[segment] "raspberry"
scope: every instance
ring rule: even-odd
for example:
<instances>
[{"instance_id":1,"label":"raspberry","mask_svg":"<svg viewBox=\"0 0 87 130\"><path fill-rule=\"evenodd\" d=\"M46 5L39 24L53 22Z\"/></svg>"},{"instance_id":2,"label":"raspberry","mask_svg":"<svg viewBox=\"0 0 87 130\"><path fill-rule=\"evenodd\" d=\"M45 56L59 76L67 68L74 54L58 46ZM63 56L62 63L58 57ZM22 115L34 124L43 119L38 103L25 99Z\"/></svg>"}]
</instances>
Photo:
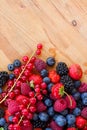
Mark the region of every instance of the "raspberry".
<instances>
[{"instance_id":1,"label":"raspberry","mask_svg":"<svg viewBox=\"0 0 87 130\"><path fill-rule=\"evenodd\" d=\"M29 77L29 81L34 81L34 84L41 84L42 83L42 79L40 75L37 75L33 74Z\"/></svg>"},{"instance_id":2,"label":"raspberry","mask_svg":"<svg viewBox=\"0 0 87 130\"><path fill-rule=\"evenodd\" d=\"M18 104L23 104L23 100L25 99L25 100L29 101L29 98L25 97L27 96L20 95L16 97L16 102L17 100Z\"/></svg>"},{"instance_id":3,"label":"raspberry","mask_svg":"<svg viewBox=\"0 0 87 130\"><path fill-rule=\"evenodd\" d=\"M27 96L31 90L30 86L26 83L22 83L21 86L21 92L22 94Z\"/></svg>"},{"instance_id":4,"label":"raspberry","mask_svg":"<svg viewBox=\"0 0 87 130\"><path fill-rule=\"evenodd\" d=\"M67 103L65 99L61 98L61 99L56 100L54 104L54 109L56 112L60 112L66 109L67 107Z\"/></svg>"},{"instance_id":5,"label":"raspberry","mask_svg":"<svg viewBox=\"0 0 87 130\"><path fill-rule=\"evenodd\" d=\"M81 112L81 116L86 119L87 119L87 107L86 107L84 108L83 108Z\"/></svg>"},{"instance_id":6,"label":"raspberry","mask_svg":"<svg viewBox=\"0 0 87 130\"><path fill-rule=\"evenodd\" d=\"M65 97L65 99L67 103L68 108L72 109L76 108L76 102L74 98L70 95L71 101L72 101L72 105L71 106L70 101L68 96Z\"/></svg>"},{"instance_id":7,"label":"raspberry","mask_svg":"<svg viewBox=\"0 0 87 130\"><path fill-rule=\"evenodd\" d=\"M11 100L8 105L8 111L12 114L14 114L19 111L19 103L18 105L17 101Z\"/></svg>"},{"instance_id":8,"label":"raspberry","mask_svg":"<svg viewBox=\"0 0 87 130\"><path fill-rule=\"evenodd\" d=\"M79 80L82 76L83 73L81 68L80 65L76 64L72 64L74 65L71 65L69 69L69 73L70 77L74 79L75 80Z\"/></svg>"},{"instance_id":9,"label":"raspberry","mask_svg":"<svg viewBox=\"0 0 87 130\"><path fill-rule=\"evenodd\" d=\"M87 92L87 83L82 83L78 90L80 91L78 92L84 93L82 92Z\"/></svg>"},{"instance_id":10,"label":"raspberry","mask_svg":"<svg viewBox=\"0 0 87 130\"><path fill-rule=\"evenodd\" d=\"M49 72L49 77L53 83L55 83L59 82L60 78L60 76L55 72L57 71L53 70Z\"/></svg>"},{"instance_id":11,"label":"raspberry","mask_svg":"<svg viewBox=\"0 0 87 130\"><path fill-rule=\"evenodd\" d=\"M44 69L46 69L46 64L43 60L39 59L36 59L35 62L35 67L38 72L39 72Z\"/></svg>"},{"instance_id":12,"label":"raspberry","mask_svg":"<svg viewBox=\"0 0 87 130\"><path fill-rule=\"evenodd\" d=\"M44 103L40 101L36 104L37 112L41 112L46 110L47 108L44 104Z\"/></svg>"},{"instance_id":13,"label":"raspberry","mask_svg":"<svg viewBox=\"0 0 87 130\"><path fill-rule=\"evenodd\" d=\"M63 130L63 127L58 126L55 121L51 121L50 126L52 129L53 130Z\"/></svg>"}]
</instances>

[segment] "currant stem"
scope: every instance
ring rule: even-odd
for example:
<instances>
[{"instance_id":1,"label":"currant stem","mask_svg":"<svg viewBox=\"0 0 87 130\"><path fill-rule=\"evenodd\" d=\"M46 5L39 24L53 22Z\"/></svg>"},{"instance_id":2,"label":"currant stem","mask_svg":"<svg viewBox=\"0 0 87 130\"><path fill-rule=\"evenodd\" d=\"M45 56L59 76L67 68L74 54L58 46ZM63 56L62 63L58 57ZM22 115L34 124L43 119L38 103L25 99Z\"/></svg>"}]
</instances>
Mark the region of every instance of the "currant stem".
<instances>
[{"instance_id":1,"label":"currant stem","mask_svg":"<svg viewBox=\"0 0 87 130\"><path fill-rule=\"evenodd\" d=\"M72 106L72 102L71 98L67 92L63 91L67 96L68 97L70 101L70 105Z\"/></svg>"},{"instance_id":2,"label":"currant stem","mask_svg":"<svg viewBox=\"0 0 87 130\"><path fill-rule=\"evenodd\" d=\"M13 90L17 82L20 78L24 72L32 57L35 55L36 51L34 51L34 52L31 56L23 69L18 77L13 85L9 91L10 92ZM0 101L0 104L4 102L8 96L8 92L5 97Z\"/></svg>"}]
</instances>

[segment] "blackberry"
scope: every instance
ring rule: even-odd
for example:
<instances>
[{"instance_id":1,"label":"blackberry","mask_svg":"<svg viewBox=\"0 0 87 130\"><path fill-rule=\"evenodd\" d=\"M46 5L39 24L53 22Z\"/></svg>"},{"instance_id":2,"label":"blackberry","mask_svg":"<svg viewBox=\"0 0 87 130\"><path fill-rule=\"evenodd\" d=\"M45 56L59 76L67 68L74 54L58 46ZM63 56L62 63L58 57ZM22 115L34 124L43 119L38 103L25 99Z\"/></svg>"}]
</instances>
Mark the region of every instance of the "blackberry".
<instances>
[{"instance_id":1,"label":"blackberry","mask_svg":"<svg viewBox=\"0 0 87 130\"><path fill-rule=\"evenodd\" d=\"M68 71L68 69L67 65L63 62L59 62L56 67L56 70L57 72L60 76L67 75Z\"/></svg>"},{"instance_id":2,"label":"blackberry","mask_svg":"<svg viewBox=\"0 0 87 130\"><path fill-rule=\"evenodd\" d=\"M67 75L63 75L60 80L60 82L64 85L64 89L67 93L71 93L73 89L74 85L73 80Z\"/></svg>"},{"instance_id":3,"label":"blackberry","mask_svg":"<svg viewBox=\"0 0 87 130\"><path fill-rule=\"evenodd\" d=\"M84 106L81 99L77 101L77 107L81 109L81 111L84 107Z\"/></svg>"},{"instance_id":4,"label":"blackberry","mask_svg":"<svg viewBox=\"0 0 87 130\"><path fill-rule=\"evenodd\" d=\"M42 120L36 120L38 121L33 121L33 127L36 128L45 128L46 126L46 122L40 121Z\"/></svg>"},{"instance_id":5,"label":"blackberry","mask_svg":"<svg viewBox=\"0 0 87 130\"><path fill-rule=\"evenodd\" d=\"M4 117L5 111L4 113L4 109L0 108L0 118Z\"/></svg>"},{"instance_id":6,"label":"blackberry","mask_svg":"<svg viewBox=\"0 0 87 130\"><path fill-rule=\"evenodd\" d=\"M4 71L1 71L0 74L0 87L4 86L7 81L9 78L8 72Z\"/></svg>"},{"instance_id":7,"label":"blackberry","mask_svg":"<svg viewBox=\"0 0 87 130\"><path fill-rule=\"evenodd\" d=\"M4 128L4 130L8 130L8 123L5 123Z\"/></svg>"}]
</instances>

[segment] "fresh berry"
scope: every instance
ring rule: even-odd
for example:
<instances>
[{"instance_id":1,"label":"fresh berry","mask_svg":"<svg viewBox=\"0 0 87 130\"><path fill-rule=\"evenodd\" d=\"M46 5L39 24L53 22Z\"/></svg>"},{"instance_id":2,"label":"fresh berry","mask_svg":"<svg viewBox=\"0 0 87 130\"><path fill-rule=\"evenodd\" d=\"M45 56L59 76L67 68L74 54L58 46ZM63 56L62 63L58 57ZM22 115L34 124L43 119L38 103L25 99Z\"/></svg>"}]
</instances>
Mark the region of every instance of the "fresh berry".
<instances>
[{"instance_id":1,"label":"fresh berry","mask_svg":"<svg viewBox=\"0 0 87 130\"><path fill-rule=\"evenodd\" d=\"M80 65L76 64L72 64L74 65L71 65L69 69L69 73L70 77L74 79L74 80L78 80L81 79L83 73L81 68Z\"/></svg>"},{"instance_id":2,"label":"fresh berry","mask_svg":"<svg viewBox=\"0 0 87 130\"><path fill-rule=\"evenodd\" d=\"M81 116L86 119L87 119L87 107L84 107L81 112Z\"/></svg>"},{"instance_id":3,"label":"fresh berry","mask_svg":"<svg viewBox=\"0 0 87 130\"><path fill-rule=\"evenodd\" d=\"M73 125L75 123L76 119L74 115L72 114L68 114L66 117L67 122L69 125Z\"/></svg>"},{"instance_id":4,"label":"fresh berry","mask_svg":"<svg viewBox=\"0 0 87 130\"><path fill-rule=\"evenodd\" d=\"M49 116L53 117L55 113L55 112L53 107L49 107L47 111L49 115Z\"/></svg>"},{"instance_id":5,"label":"fresh berry","mask_svg":"<svg viewBox=\"0 0 87 130\"><path fill-rule=\"evenodd\" d=\"M36 128L45 128L46 126L46 122L40 121L42 120L38 120L31 122L33 123L33 127Z\"/></svg>"},{"instance_id":6,"label":"fresh berry","mask_svg":"<svg viewBox=\"0 0 87 130\"><path fill-rule=\"evenodd\" d=\"M55 83L59 82L60 78L61 77L57 74L55 70L53 70L49 72L49 77L51 80L51 82Z\"/></svg>"},{"instance_id":7,"label":"fresh berry","mask_svg":"<svg viewBox=\"0 0 87 130\"><path fill-rule=\"evenodd\" d=\"M84 106L81 99L80 98L77 102L77 107L81 109L81 111L84 107Z\"/></svg>"},{"instance_id":8,"label":"fresh berry","mask_svg":"<svg viewBox=\"0 0 87 130\"><path fill-rule=\"evenodd\" d=\"M33 74L29 77L29 81L33 81L35 85L36 84L41 84L42 83L42 79L40 75L37 75Z\"/></svg>"},{"instance_id":9,"label":"fresh berry","mask_svg":"<svg viewBox=\"0 0 87 130\"><path fill-rule=\"evenodd\" d=\"M67 130L78 130L74 127L69 127L71 128L67 128Z\"/></svg>"},{"instance_id":10,"label":"fresh berry","mask_svg":"<svg viewBox=\"0 0 87 130\"><path fill-rule=\"evenodd\" d=\"M43 69L43 71L42 69L40 73L43 78L48 76L48 71L45 69Z\"/></svg>"},{"instance_id":11,"label":"fresh berry","mask_svg":"<svg viewBox=\"0 0 87 130\"><path fill-rule=\"evenodd\" d=\"M58 125L57 125L55 121L51 121L50 126L52 130L63 130L63 127L61 127Z\"/></svg>"},{"instance_id":12,"label":"fresh berry","mask_svg":"<svg viewBox=\"0 0 87 130\"><path fill-rule=\"evenodd\" d=\"M77 93L73 94L74 99L77 101L80 99L80 93L79 92L75 92Z\"/></svg>"},{"instance_id":13,"label":"fresh berry","mask_svg":"<svg viewBox=\"0 0 87 130\"><path fill-rule=\"evenodd\" d=\"M79 90L78 88L79 92L84 93L82 92L87 92L87 84L83 82L79 88Z\"/></svg>"},{"instance_id":14,"label":"fresh berry","mask_svg":"<svg viewBox=\"0 0 87 130\"><path fill-rule=\"evenodd\" d=\"M13 118L13 116L9 116L8 119L8 121L12 122Z\"/></svg>"},{"instance_id":15,"label":"fresh berry","mask_svg":"<svg viewBox=\"0 0 87 130\"><path fill-rule=\"evenodd\" d=\"M5 123L3 127L4 127L4 130L8 130L8 125L10 124L6 123Z\"/></svg>"},{"instance_id":16,"label":"fresh berry","mask_svg":"<svg viewBox=\"0 0 87 130\"><path fill-rule=\"evenodd\" d=\"M87 106L87 98L84 98L82 101L83 105Z\"/></svg>"},{"instance_id":17,"label":"fresh berry","mask_svg":"<svg viewBox=\"0 0 87 130\"><path fill-rule=\"evenodd\" d=\"M12 80L15 78L15 75L12 73L9 74L9 79Z\"/></svg>"},{"instance_id":18,"label":"fresh berry","mask_svg":"<svg viewBox=\"0 0 87 130\"><path fill-rule=\"evenodd\" d=\"M53 85L53 83L49 83L47 86L48 93L49 91L50 93Z\"/></svg>"},{"instance_id":19,"label":"fresh berry","mask_svg":"<svg viewBox=\"0 0 87 130\"><path fill-rule=\"evenodd\" d=\"M22 83L21 86L21 94L25 95L26 97L28 95L31 90L30 86L26 83Z\"/></svg>"},{"instance_id":20,"label":"fresh berry","mask_svg":"<svg viewBox=\"0 0 87 130\"><path fill-rule=\"evenodd\" d=\"M0 118L4 117L5 113L4 109L0 108Z\"/></svg>"},{"instance_id":21,"label":"fresh berry","mask_svg":"<svg viewBox=\"0 0 87 130\"><path fill-rule=\"evenodd\" d=\"M57 112L61 112L67 108L67 103L65 99L61 98L61 99L56 100L54 104L54 110Z\"/></svg>"},{"instance_id":22,"label":"fresh berry","mask_svg":"<svg viewBox=\"0 0 87 130\"><path fill-rule=\"evenodd\" d=\"M81 94L81 98L84 100L86 97L87 99L87 92L85 92Z\"/></svg>"},{"instance_id":23,"label":"fresh berry","mask_svg":"<svg viewBox=\"0 0 87 130\"><path fill-rule=\"evenodd\" d=\"M39 112L39 117L41 121L47 122L49 118L49 115L45 112L41 112L40 114Z\"/></svg>"},{"instance_id":24,"label":"fresh berry","mask_svg":"<svg viewBox=\"0 0 87 130\"><path fill-rule=\"evenodd\" d=\"M44 69L46 69L46 64L43 60L39 59L36 59L35 62L35 67L38 72L40 72Z\"/></svg>"},{"instance_id":25,"label":"fresh berry","mask_svg":"<svg viewBox=\"0 0 87 130\"><path fill-rule=\"evenodd\" d=\"M0 118L0 126L4 126L6 122L5 118Z\"/></svg>"},{"instance_id":26,"label":"fresh berry","mask_svg":"<svg viewBox=\"0 0 87 130\"><path fill-rule=\"evenodd\" d=\"M77 117L76 118L76 124L77 128L82 129L84 129L82 128L86 125L86 121L83 117L79 116Z\"/></svg>"},{"instance_id":27,"label":"fresh berry","mask_svg":"<svg viewBox=\"0 0 87 130\"><path fill-rule=\"evenodd\" d=\"M46 110L47 108L44 104L44 103L40 101L38 102L37 102L36 106L37 112L41 112Z\"/></svg>"},{"instance_id":28,"label":"fresh berry","mask_svg":"<svg viewBox=\"0 0 87 130\"><path fill-rule=\"evenodd\" d=\"M81 82L82 81L78 80L74 82L75 88L79 88L81 86Z\"/></svg>"},{"instance_id":29,"label":"fresh berry","mask_svg":"<svg viewBox=\"0 0 87 130\"><path fill-rule=\"evenodd\" d=\"M68 109L66 109L61 112L59 113L62 114L64 116L66 116L68 113L69 112Z\"/></svg>"},{"instance_id":30,"label":"fresh berry","mask_svg":"<svg viewBox=\"0 0 87 130\"><path fill-rule=\"evenodd\" d=\"M60 115L58 115L56 119L55 120L55 121L57 124L58 125L61 127L65 126L66 124L66 118L64 116Z\"/></svg>"},{"instance_id":31,"label":"fresh berry","mask_svg":"<svg viewBox=\"0 0 87 130\"><path fill-rule=\"evenodd\" d=\"M38 120L39 118L37 113L34 113L33 118L34 121Z\"/></svg>"},{"instance_id":32,"label":"fresh berry","mask_svg":"<svg viewBox=\"0 0 87 130\"><path fill-rule=\"evenodd\" d=\"M52 106L53 103L51 99L47 98L44 102L44 104L48 107Z\"/></svg>"},{"instance_id":33,"label":"fresh berry","mask_svg":"<svg viewBox=\"0 0 87 130\"><path fill-rule=\"evenodd\" d=\"M14 69L14 65L12 64L8 64L8 69L9 71L13 71Z\"/></svg>"},{"instance_id":34,"label":"fresh berry","mask_svg":"<svg viewBox=\"0 0 87 130\"><path fill-rule=\"evenodd\" d=\"M20 67L21 65L21 64L20 60L16 59L16 61L15 59L13 63L14 67Z\"/></svg>"},{"instance_id":35,"label":"fresh berry","mask_svg":"<svg viewBox=\"0 0 87 130\"><path fill-rule=\"evenodd\" d=\"M81 109L77 107L73 110L73 114L76 116L79 116L81 113Z\"/></svg>"},{"instance_id":36,"label":"fresh berry","mask_svg":"<svg viewBox=\"0 0 87 130\"><path fill-rule=\"evenodd\" d=\"M62 62L58 62L57 67L56 65L56 69L57 73L61 76L69 74L68 73L68 68L66 64L67 63Z\"/></svg>"},{"instance_id":37,"label":"fresh berry","mask_svg":"<svg viewBox=\"0 0 87 130\"><path fill-rule=\"evenodd\" d=\"M74 98L70 95L70 100L68 96L65 97L67 104L68 108L72 109L76 108L76 102ZM70 101L71 98L71 103ZM71 104L72 101L72 106Z\"/></svg>"},{"instance_id":38,"label":"fresh berry","mask_svg":"<svg viewBox=\"0 0 87 130\"><path fill-rule=\"evenodd\" d=\"M46 64L49 66L53 66L55 63L55 59L52 57L48 57L46 61Z\"/></svg>"},{"instance_id":39,"label":"fresh berry","mask_svg":"<svg viewBox=\"0 0 87 130\"><path fill-rule=\"evenodd\" d=\"M47 128L44 130L53 130L51 128Z\"/></svg>"},{"instance_id":40,"label":"fresh berry","mask_svg":"<svg viewBox=\"0 0 87 130\"><path fill-rule=\"evenodd\" d=\"M47 84L51 83L50 82L50 78L49 77L45 77L44 79L43 77L43 82L45 82Z\"/></svg>"}]
</instances>

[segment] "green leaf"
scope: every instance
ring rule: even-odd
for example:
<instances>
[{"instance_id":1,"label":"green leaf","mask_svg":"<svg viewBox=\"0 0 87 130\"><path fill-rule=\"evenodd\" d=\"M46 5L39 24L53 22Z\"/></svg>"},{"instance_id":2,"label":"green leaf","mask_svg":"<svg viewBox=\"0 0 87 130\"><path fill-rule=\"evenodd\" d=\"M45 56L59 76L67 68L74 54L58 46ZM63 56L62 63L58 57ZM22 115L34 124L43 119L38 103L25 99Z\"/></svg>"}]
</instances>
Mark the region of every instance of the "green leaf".
<instances>
[{"instance_id":1,"label":"green leaf","mask_svg":"<svg viewBox=\"0 0 87 130\"><path fill-rule=\"evenodd\" d=\"M30 87L34 89L34 81L32 81L34 80L30 81Z\"/></svg>"},{"instance_id":2,"label":"green leaf","mask_svg":"<svg viewBox=\"0 0 87 130\"><path fill-rule=\"evenodd\" d=\"M4 130L4 128L2 127L0 127L0 130Z\"/></svg>"},{"instance_id":3,"label":"green leaf","mask_svg":"<svg viewBox=\"0 0 87 130\"><path fill-rule=\"evenodd\" d=\"M64 86L61 86L60 90L59 88L59 93L62 97L64 94Z\"/></svg>"}]
</instances>

